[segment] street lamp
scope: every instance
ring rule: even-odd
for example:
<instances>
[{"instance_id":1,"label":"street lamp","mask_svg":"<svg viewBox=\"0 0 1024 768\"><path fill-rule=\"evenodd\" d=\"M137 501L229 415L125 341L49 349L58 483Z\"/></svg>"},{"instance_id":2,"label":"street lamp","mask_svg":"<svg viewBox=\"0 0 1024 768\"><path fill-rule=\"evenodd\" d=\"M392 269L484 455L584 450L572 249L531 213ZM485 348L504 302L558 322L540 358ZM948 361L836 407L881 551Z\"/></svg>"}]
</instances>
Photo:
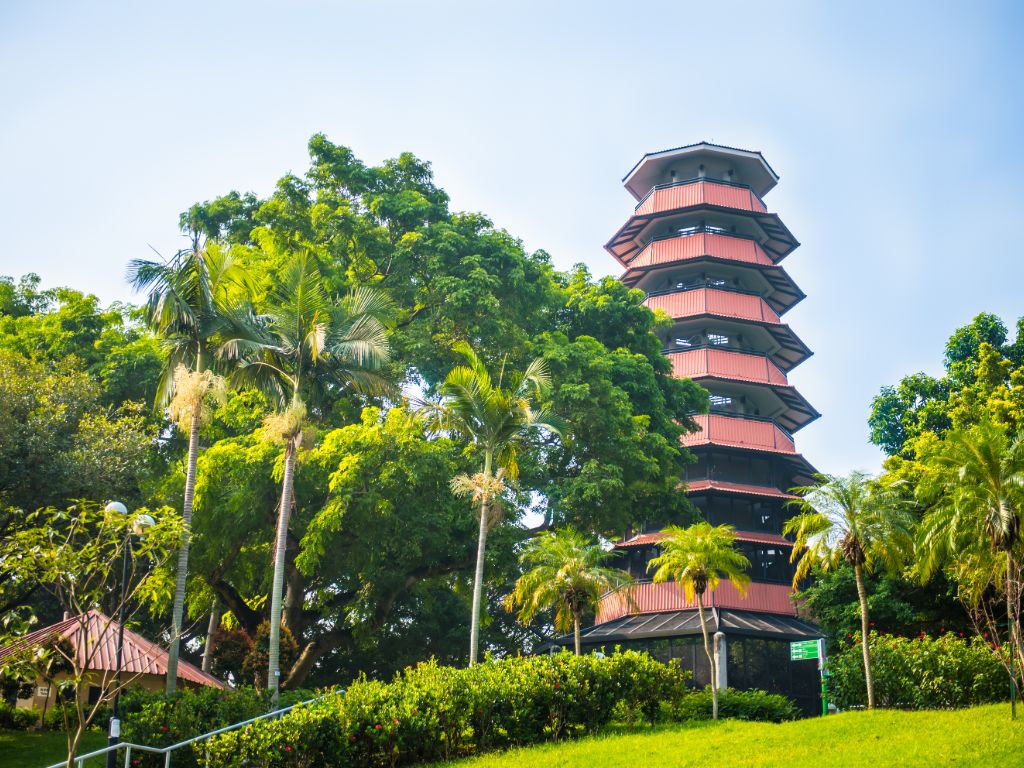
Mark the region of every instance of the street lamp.
<instances>
[{"instance_id":1,"label":"street lamp","mask_svg":"<svg viewBox=\"0 0 1024 768\"><path fill-rule=\"evenodd\" d=\"M131 553L131 534L141 537L155 524L154 518L147 514L138 514L132 519L130 531L126 531L123 549L121 591L117 620L119 628L115 662L116 672L116 685L113 706L113 712L109 727L108 746L116 746L120 741L119 703L121 688L121 674L124 638L124 612L129 574L129 561ZM127 517L129 513L127 507L119 501L111 501L105 506L105 511ZM112 750L107 753L107 768L116 768L116 750Z\"/></svg>"}]
</instances>

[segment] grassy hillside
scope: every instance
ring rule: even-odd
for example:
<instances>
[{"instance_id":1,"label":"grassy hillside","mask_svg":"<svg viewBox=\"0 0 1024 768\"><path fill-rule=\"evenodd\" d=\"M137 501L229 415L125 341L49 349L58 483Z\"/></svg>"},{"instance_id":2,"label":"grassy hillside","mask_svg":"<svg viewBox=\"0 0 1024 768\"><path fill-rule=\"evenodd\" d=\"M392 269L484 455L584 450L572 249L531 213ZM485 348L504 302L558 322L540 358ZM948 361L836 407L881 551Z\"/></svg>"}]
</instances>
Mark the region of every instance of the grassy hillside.
<instances>
[{"instance_id":1,"label":"grassy hillside","mask_svg":"<svg viewBox=\"0 0 1024 768\"><path fill-rule=\"evenodd\" d=\"M830 768L861 768L959 766L1024 766L1024 718L1011 723L1008 705L994 705L958 711L898 712L894 711L856 712L778 725L732 721L667 727L652 731L602 736L559 745L545 745L451 763L458 768L549 768L586 766L590 768L676 768L698 766L767 768L771 766Z\"/></svg>"}]
</instances>

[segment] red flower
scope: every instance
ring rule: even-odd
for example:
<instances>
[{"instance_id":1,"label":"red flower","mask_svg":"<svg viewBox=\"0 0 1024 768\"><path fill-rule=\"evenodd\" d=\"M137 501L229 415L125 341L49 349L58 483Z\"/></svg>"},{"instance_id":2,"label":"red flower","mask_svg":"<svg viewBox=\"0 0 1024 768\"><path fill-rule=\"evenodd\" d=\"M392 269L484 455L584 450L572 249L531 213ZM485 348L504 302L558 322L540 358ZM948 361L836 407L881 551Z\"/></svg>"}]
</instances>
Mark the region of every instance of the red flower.
<instances>
[{"instance_id":1,"label":"red flower","mask_svg":"<svg viewBox=\"0 0 1024 768\"><path fill-rule=\"evenodd\" d=\"M164 725L160 727L163 732L167 732L169 731L169 727L167 725Z\"/></svg>"},{"instance_id":2,"label":"red flower","mask_svg":"<svg viewBox=\"0 0 1024 768\"><path fill-rule=\"evenodd\" d=\"M375 727L375 729L380 730L384 727L380 724L376 724Z\"/></svg>"},{"instance_id":3,"label":"red flower","mask_svg":"<svg viewBox=\"0 0 1024 768\"><path fill-rule=\"evenodd\" d=\"M560 686L558 685L560 684L556 683L554 685L554 689L558 690Z\"/></svg>"},{"instance_id":4,"label":"red flower","mask_svg":"<svg viewBox=\"0 0 1024 768\"><path fill-rule=\"evenodd\" d=\"M290 752L292 748L291 747L290 745L286 745L284 748L285 753L286 752Z\"/></svg>"},{"instance_id":5,"label":"red flower","mask_svg":"<svg viewBox=\"0 0 1024 768\"><path fill-rule=\"evenodd\" d=\"M399 724L399 720L397 719L393 719L393 721L392 721L394 725L398 725Z\"/></svg>"}]
</instances>

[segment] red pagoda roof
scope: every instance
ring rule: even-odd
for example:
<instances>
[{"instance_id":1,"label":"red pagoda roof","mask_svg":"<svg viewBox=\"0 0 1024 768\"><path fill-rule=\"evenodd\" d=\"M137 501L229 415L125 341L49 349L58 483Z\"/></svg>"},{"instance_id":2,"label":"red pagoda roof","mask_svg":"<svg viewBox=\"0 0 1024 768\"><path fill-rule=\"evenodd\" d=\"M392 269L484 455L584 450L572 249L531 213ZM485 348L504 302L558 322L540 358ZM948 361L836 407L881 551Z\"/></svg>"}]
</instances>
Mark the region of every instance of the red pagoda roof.
<instances>
[{"instance_id":1,"label":"red pagoda roof","mask_svg":"<svg viewBox=\"0 0 1024 768\"><path fill-rule=\"evenodd\" d=\"M722 491L744 495L791 500L799 497L773 487L759 486L724 481L706 480L696 480L688 482L686 489L688 493L692 493L704 491Z\"/></svg>"},{"instance_id":2,"label":"red pagoda roof","mask_svg":"<svg viewBox=\"0 0 1024 768\"><path fill-rule=\"evenodd\" d=\"M14 643L0 649L0 662L25 649L64 640L68 641L75 650L78 665L82 668L96 671L117 672L116 659L119 624L101 612L93 610L82 616L76 616L27 634ZM133 631L125 627L121 669L125 674L143 674L166 675L168 662L167 651ZM178 659L178 678L191 683L218 688L225 687L222 682L183 659Z\"/></svg>"},{"instance_id":3,"label":"red pagoda roof","mask_svg":"<svg viewBox=\"0 0 1024 768\"><path fill-rule=\"evenodd\" d=\"M681 586L674 582L637 582L618 591L604 596L599 604L595 623L599 624L613 620L625 615L696 609L696 603L687 599ZM722 581L717 588L704 596L704 608L728 608L754 612L796 616L796 610L791 599L792 591L789 585L754 582L750 583L744 597L729 581Z\"/></svg>"},{"instance_id":4,"label":"red pagoda roof","mask_svg":"<svg viewBox=\"0 0 1024 768\"><path fill-rule=\"evenodd\" d=\"M736 540L745 542L792 547L794 543L777 534L762 532L753 532L736 530L735 535ZM667 535L660 531L638 534L625 541L615 543L615 548L627 548L652 545L663 539Z\"/></svg>"}]
</instances>

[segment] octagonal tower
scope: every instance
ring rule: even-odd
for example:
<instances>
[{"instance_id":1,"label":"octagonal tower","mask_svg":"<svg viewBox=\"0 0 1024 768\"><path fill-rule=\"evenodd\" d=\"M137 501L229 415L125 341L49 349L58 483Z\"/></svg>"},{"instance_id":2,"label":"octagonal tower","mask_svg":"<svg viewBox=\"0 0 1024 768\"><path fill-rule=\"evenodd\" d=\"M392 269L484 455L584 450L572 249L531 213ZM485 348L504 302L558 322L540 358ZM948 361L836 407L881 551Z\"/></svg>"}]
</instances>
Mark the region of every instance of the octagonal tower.
<instances>
[{"instance_id":1,"label":"octagonal tower","mask_svg":"<svg viewBox=\"0 0 1024 768\"><path fill-rule=\"evenodd\" d=\"M622 181L637 202L633 212L605 246L625 269L622 281L647 293L646 306L666 312L674 323L661 339L676 376L692 378L710 391L711 412L694 417L700 429L682 439L698 460L686 471L687 494L708 523L734 525L740 547L751 561L751 583L745 598L726 582L705 598L713 631L720 632L722 683L738 688L759 688L787 693L811 713L817 705L817 674L813 664L789 661L789 641L820 637L819 629L797 618L791 597L792 543L782 536L782 524L792 515L790 487L811 483L814 469L797 451L793 434L820 415L789 382L789 373L812 353L781 317L805 296L779 263L800 244L776 214L769 212L762 198L779 180L761 153L702 143L645 155ZM680 658L693 670L698 684L710 681L695 606L675 583L652 584L646 569L661 535L655 527L629 532L617 546L636 581L629 594L607 594L600 604L595 625L587 629L582 640L589 646L636 645L659 656Z\"/></svg>"}]
</instances>

